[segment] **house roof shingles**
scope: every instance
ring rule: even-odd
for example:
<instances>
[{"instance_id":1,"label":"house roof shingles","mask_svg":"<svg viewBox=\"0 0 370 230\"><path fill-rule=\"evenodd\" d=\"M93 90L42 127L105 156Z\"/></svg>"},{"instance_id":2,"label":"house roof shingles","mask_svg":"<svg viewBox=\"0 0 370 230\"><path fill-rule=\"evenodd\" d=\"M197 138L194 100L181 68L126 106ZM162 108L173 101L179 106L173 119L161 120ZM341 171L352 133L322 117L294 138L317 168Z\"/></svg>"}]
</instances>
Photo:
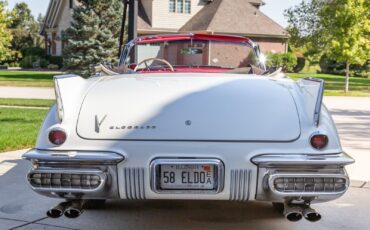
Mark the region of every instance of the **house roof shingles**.
<instances>
[{"instance_id":1,"label":"house roof shingles","mask_svg":"<svg viewBox=\"0 0 370 230\"><path fill-rule=\"evenodd\" d=\"M251 36L260 36L284 38L288 38L289 36L286 30L251 4L253 1L239 0L215 0L206 6L201 10L180 29L181 32L202 31L217 33L239 34Z\"/></svg>"}]
</instances>

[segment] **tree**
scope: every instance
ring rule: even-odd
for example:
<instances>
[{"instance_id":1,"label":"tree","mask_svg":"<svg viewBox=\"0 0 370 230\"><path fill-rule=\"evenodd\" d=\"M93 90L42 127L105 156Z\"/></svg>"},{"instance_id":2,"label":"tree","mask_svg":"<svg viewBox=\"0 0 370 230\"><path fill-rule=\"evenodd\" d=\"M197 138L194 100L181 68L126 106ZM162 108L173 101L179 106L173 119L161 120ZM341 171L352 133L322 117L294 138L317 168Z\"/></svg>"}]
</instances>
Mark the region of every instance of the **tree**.
<instances>
[{"instance_id":1,"label":"tree","mask_svg":"<svg viewBox=\"0 0 370 230\"><path fill-rule=\"evenodd\" d=\"M5 1L0 1L0 61L3 61L11 55L11 49L10 49L12 37L10 30L9 31L8 26L11 22L9 15L6 11L5 9L6 3Z\"/></svg>"},{"instance_id":2,"label":"tree","mask_svg":"<svg viewBox=\"0 0 370 230\"><path fill-rule=\"evenodd\" d=\"M121 13L122 4L120 0L78 0L82 4L74 10L72 23L70 28L66 30L63 36L63 41L66 45L63 51L64 66L67 70L72 71L84 77L90 77L94 72L94 66L100 63L108 62L113 63L116 61L118 50L118 37L120 29L121 19L120 11Z\"/></svg>"},{"instance_id":3,"label":"tree","mask_svg":"<svg viewBox=\"0 0 370 230\"><path fill-rule=\"evenodd\" d=\"M324 54L338 62L346 62L346 78L345 91L348 92L349 88L349 72L350 64L363 64L369 59L370 47L370 12L370 0L312 0L308 2L304 1L298 6L289 9L284 13L288 17L289 27L291 34L291 42L293 46L300 47L304 50L305 55L310 56L312 60L316 61Z\"/></svg>"},{"instance_id":4,"label":"tree","mask_svg":"<svg viewBox=\"0 0 370 230\"><path fill-rule=\"evenodd\" d=\"M345 92L349 92L349 72L350 64L364 64L370 57L370 1L366 0L329 0L322 8L319 13L324 30L322 38L326 45L324 50L328 57L340 62L346 62L346 73Z\"/></svg>"},{"instance_id":5,"label":"tree","mask_svg":"<svg viewBox=\"0 0 370 230\"><path fill-rule=\"evenodd\" d=\"M287 29L290 35L289 44L294 48L300 48L304 55L308 60L310 64L318 62L321 56L322 50L325 45L321 42L320 37L324 28L322 28L319 13L323 4L325 4L325 0L313 0L311 1L303 1L298 5L290 8L285 11L285 16L288 20L288 24L289 24Z\"/></svg>"},{"instance_id":6,"label":"tree","mask_svg":"<svg viewBox=\"0 0 370 230\"><path fill-rule=\"evenodd\" d=\"M15 4L14 8L13 8L11 16L12 22L10 25L14 38L13 43L13 49L19 51L26 48L33 47L44 47L43 37L39 35L40 27L43 22L43 17L39 14L37 22L31 13L31 11L25 2Z\"/></svg>"},{"instance_id":7,"label":"tree","mask_svg":"<svg viewBox=\"0 0 370 230\"><path fill-rule=\"evenodd\" d=\"M31 23L35 20L34 19L31 13L31 11L26 3L22 2L22 3L16 3L12 11L12 17L11 15L12 22L10 26L10 28L14 29L19 28L28 28L30 24Z\"/></svg>"}]
</instances>

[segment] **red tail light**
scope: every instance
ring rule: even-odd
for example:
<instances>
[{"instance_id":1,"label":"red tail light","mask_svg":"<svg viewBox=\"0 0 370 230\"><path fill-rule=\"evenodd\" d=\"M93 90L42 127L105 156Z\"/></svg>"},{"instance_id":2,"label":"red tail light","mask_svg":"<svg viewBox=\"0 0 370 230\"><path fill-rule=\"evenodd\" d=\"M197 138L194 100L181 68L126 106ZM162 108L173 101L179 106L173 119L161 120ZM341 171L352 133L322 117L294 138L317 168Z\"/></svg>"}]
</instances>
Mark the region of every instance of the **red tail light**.
<instances>
[{"instance_id":1,"label":"red tail light","mask_svg":"<svg viewBox=\"0 0 370 230\"><path fill-rule=\"evenodd\" d=\"M317 134L312 136L310 142L312 147L319 150L325 148L327 146L328 142L328 137L325 135L321 134Z\"/></svg>"},{"instance_id":2,"label":"red tail light","mask_svg":"<svg viewBox=\"0 0 370 230\"><path fill-rule=\"evenodd\" d=\"M53 144L57 145L61 145L66 141L66 137L67 137L65 132L61 130L53 130L49 132L49 141Z\"/></svg>"}]
</instances>

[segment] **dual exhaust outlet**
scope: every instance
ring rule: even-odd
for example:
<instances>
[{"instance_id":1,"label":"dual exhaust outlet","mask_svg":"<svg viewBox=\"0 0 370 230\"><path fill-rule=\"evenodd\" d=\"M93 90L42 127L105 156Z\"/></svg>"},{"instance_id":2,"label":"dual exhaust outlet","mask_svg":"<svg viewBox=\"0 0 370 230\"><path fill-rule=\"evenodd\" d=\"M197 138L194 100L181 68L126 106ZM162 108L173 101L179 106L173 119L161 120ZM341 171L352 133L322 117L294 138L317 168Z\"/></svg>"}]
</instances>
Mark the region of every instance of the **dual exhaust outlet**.
<instances>
[{"instance_id":1,"label":"dual exhaust outlet","mask_svg":"<svg viewBox=\"0 0 370 230\"><path fill-rule=\"evenodd\" d=\"M57 206L53 207L47 211L47 216L51 218L58 218L64 215L65 217L70 218L76 218L80 216L83 212L83 201L81 200L75 200L73 201L67 201L59 203Z\"/></svg>"},{"instance_id":2,"label":"dual exhaust outlet","mask_svg":"<svg viewBox=\"0 0 370 230\"><path fill-rule=\"evenodd\" d=\"M321 215L315 210L313 209L308 205L302 205L286 204L285 202L284 206L284 210L283 213L286 219L293 222L296 222L300 220L304 217L307 220L311 222L315 222L320 220L321 219Z\"/></svg>"}]
</instances>

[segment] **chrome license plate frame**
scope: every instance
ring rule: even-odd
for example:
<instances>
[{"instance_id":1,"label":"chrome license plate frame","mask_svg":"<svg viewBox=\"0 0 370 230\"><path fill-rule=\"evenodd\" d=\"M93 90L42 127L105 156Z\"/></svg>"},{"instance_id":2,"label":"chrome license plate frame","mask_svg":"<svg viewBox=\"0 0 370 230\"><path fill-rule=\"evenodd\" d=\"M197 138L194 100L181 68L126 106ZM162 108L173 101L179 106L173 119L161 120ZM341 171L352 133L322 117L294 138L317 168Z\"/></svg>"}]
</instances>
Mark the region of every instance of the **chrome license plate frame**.
<instances>
[{"instance_id":1,"label":"chrome license plate frame","mask_svg":"<svg viewBox=\"0 0 370 230\"><path fill-rule=\"evenodd\" d=\"M224 165L222 161L218 159L198 159L200 158L192 159L172 159L166 158L164 159L160 158L152 161L150 165L151 179L151 189L155 192L161 194L161 193L174 194L215 194L219 193L223 190L224 182ZM160 170L162 165L212 165L214 170L214 176L213 174L214 181L213 188L209 189L198 189L184 188L172 189L174 188L168 189L162 189L161 182L161 174Z\"/></svg>"}]
</instances>

